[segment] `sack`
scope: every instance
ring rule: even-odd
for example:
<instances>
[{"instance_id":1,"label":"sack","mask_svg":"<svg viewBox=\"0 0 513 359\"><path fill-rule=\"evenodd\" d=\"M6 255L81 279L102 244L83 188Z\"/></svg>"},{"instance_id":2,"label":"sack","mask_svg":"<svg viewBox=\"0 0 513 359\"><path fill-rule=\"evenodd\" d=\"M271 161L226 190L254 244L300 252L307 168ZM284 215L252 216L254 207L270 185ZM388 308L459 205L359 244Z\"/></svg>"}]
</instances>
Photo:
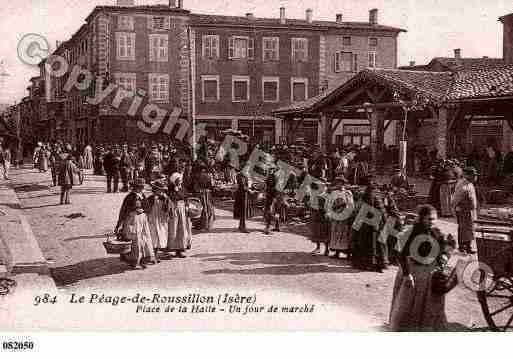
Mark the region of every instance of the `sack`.
<instances>
[{"instance_id":1,"label":"sack","mask_svg":"<svg viewBox=\"0 0 513 359\"><path fill-rule=\"evenodd\" d=\"M436 294L442 295L446 294L452 290L458 284L457 277L454 270L450 273L445 272L441 269L437 269L433 272L431 281L432 287L432 291Z\"/></svg>"}]
</instances>

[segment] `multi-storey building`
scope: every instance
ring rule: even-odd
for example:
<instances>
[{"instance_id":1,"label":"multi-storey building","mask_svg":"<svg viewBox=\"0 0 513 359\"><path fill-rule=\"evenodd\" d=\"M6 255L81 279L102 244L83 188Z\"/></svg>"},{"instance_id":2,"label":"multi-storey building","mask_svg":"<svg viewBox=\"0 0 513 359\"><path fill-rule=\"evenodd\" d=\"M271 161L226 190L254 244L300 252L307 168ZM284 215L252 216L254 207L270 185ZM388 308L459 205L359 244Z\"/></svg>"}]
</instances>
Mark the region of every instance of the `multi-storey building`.
<instances>
[{"instance_id":1,"label":"multi-storey building","mask_svg":"<svg viewBox=\"0 0 513 359\"><path fill-rule=\"evenodd\" d=\"M280 8L280 16L276 18L257 18L250 13L243 17L192 14L183 8L182 0L171 0L169 5L135 6L133 1L118 2L118 6L97 6L86 19L86 23L67 41L59 45L55 53L66 58L70 65L70 71L63 77L49 78L43 62L41 74L45 80L48 108L42 111L44 119L51 122L53 117L52 134L75 142L137 140L148 136L148 131L141 131L141 110L148 104L153 104L181 118L206 124L210 136L216 136L224 129L230 128L240 129L258 142L277 142L281 140L281 121L267 115L278 107L315 96L324 90L350 78L358 71L368 67L395 68L397 64L397 39L400 29L379 24L377 9L369 11L369 22L345 22L339 13L334 21L315 21L312 10L307 10L304 19L288 19L284 8ZM95 79L105 78L103 89L112 81L132 94L143 97L143 103L138 107L139 111L129 114L132 100L123 97L121 104L113 106L117 94L113 93L99 105L91 105L85 99L95 93L95 83L84 91L70 90L65 86L72 68L77 65L88 70ZM315 140L317 136L317 122L306 119L302 126L302 136Z\"/></svg>"}]
</instances>

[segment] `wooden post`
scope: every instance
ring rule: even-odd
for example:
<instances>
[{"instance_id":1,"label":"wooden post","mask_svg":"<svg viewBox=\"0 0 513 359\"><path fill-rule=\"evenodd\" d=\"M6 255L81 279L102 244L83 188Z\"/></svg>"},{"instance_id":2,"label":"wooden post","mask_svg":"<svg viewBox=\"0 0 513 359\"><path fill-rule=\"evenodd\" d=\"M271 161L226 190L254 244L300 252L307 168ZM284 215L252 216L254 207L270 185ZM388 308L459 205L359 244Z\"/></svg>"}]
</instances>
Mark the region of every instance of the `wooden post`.
<instances>
[{"instance_id":1,"label":"wooden post","mask_svg":"<svg viewBox=\"0 0 513 359\"><path fill-rule=\"evenodd\" d=\"M436 141L436 146L438 153L439 158L446 159L447 151L447 128L449 113L448 115L448 110L445 106L438 109Z\"/></svg>"},{"instance_id":2,"label":"wooden post","mask_svg":"<svg viewBox=\"0 0 513 359\"><path fill-rule=\"evenodd\" d=\"M373 174L376 171L381 169L381 154L383 153L384 137L384 123L385 111L380 109L375 109L370 115L371 137L371 152L372 162L371 166Z\"/></svg>"}]
</instances>

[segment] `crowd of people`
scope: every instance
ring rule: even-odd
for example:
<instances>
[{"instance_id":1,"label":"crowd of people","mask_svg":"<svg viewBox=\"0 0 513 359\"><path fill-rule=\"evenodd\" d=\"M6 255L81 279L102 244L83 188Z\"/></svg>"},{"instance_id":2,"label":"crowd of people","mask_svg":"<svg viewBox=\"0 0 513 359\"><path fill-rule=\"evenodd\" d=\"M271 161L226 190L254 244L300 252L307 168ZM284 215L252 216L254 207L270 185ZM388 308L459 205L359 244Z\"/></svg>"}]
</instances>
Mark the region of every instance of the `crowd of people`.
<instances>
[{"instance_id":1,"label":"crowd of people","mask_svg":"<svg viewBox=\"0 0 513 359\"><path fill-rule=\"evenodd\" d=\"M120 257L134 268L146 268L147 264L158 263L163 255L183 258L192 245L192 229L210 232L216 218L214 196L216 185L221 182L233 185L233 217L239 220L239 232L249 233L248 220L256 216L258 206L263 207L264 233L269 235L282 230L281 225L287 221L290 202L294 200L306 176L313 176L317 181L303 197L303 204L309 214L309 233L307 237L315 246L311 254L319 255L324 246L323 255L348 259L356 270L382 272L390 265L399 266L390 316L390 324L396 331L422 328L441 329L445 322L444 295L450 288L437 292L428 287L433 281L433 268L442 268L456 243L432 225L437 216L455 215L458 222L458 245L460 252L472 254L473 222L476 218L478 200L474 184L477 180L477 170L457 160L438 160L430 170L433 179L429 197L429 204L421 207L413 226L406 226L403 215L394 201L394 191L411 189L409 179L401 169L397 167L388 187L377 184L370 170L370 152L364 147L335 150L328 154L302 146L277 146L265 149L270 153L264 160L263 181L257 181L244 170L248 155L240 159L239 168L235 168L227 155L221 159L217 156L219 148L204 140L194 161L189 147L173 144L108 144L95 147L85 145L81 152L68 144L58 143L50 145L39 144L34 153L34 165L40 172L51 171L53 184L61 186L61 204L70 203L70 193L73 186L81 182L84 169L107 178L106 193L129 192L123 201L115 228L118 239L130 243L130 252ZM410 255L412 239L420 234L431 234L442 249L433 262L426 264ZM358 216L364 207L373 208L380 220L372 224L367 221L358 221ZM299 169L301 173L291 173L283 183L278 161L285 161ZM409 316L405 314L406 303L420 302ZM326 202L336 190L337 195L331 206L324 206ZM147 185L151 186L151 195L147 196L144 189ZM443 284L445 289L453 285L446 280Z\"/></svg>"}]
</instances>

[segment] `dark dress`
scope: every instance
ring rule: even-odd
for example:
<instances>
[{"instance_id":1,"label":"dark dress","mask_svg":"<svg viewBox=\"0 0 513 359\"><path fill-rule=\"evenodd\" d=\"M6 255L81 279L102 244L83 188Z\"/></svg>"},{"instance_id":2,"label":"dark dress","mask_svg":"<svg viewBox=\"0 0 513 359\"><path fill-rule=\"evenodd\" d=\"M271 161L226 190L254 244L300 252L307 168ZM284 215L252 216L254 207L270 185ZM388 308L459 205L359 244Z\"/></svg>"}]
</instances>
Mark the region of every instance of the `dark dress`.
<instances>
[{"instance_id":1,"label":"dark dress","mask_svg":"<svg viewBox=\"0 0 513 359\"><path fill-rule=\"evenodd\" d=\"M196 226L197 229L204 230L210 230L212 227L215 220L215 214L213 198L212 196L213 182L211 177L208 173L202 172L197 176L196 183L196 189L203 208L199 222Z\"/></svg>"},{"instance_id":2,"label":"dark dress","mask_svg":"<svg viewBox=\"0 0 513 359\"><path fill-rule=\"evenodd\" d=\"M246 220L251 218L250 202L249 193L249 182L247 177L241 172L239 172L236 177L236 180L238 185L237 189L235 193L234 210L234 219L239 219L239 229L246 229Z\"/></svg>"},{"instance_id":3,"label":"dark dress","mask_svg":"<svg viewBox=\"0 0 513 359\"><path fill-rule=\"evenodd\" d=\"M378 229L367 223L362 223L358 231L353 226L352 243L352 262L354 267L361 269L371 270L382 269L385 267L387 259L387 250L386 243L383 243L378 240L380 233L380 231L386 219L385 214L385 209L382 200L375 195L368 196L364 193L362 200L356 208L356 213L359 213L362 205L367 205L378 210L381 215Z\"/></svg>"}]
</instances>

